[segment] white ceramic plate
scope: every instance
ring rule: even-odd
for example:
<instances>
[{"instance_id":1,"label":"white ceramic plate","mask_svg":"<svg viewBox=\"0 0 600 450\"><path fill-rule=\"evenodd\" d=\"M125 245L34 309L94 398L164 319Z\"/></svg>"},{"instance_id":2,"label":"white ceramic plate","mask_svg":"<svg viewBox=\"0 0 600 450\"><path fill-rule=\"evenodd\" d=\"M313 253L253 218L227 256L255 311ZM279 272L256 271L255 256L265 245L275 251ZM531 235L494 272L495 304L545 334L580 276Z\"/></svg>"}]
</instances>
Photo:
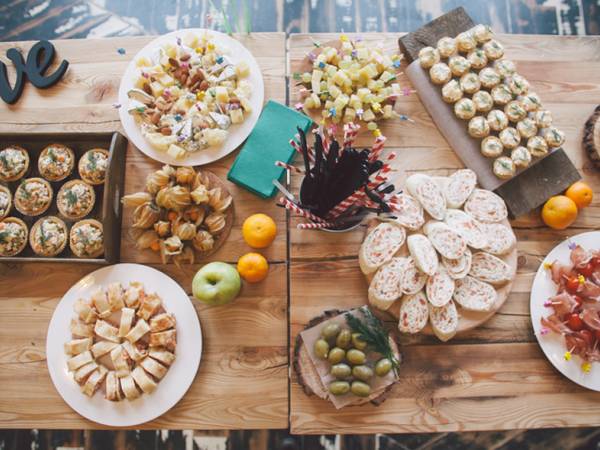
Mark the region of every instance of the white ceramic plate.
<instances>
[{"instance_id":1,"label":"white ceramic plate","mask_svg":"<svg viewBox=\"0 0 600 450\"><path fill-rule=\"evenodd\" d=\"M544 353L557 370L572 381L591 390L600 391L600 363L596 362L591 364L591 369L587 374L581 369L582 359L575 355L568 361L564 360L564 355L567 350L562 336L551 331L545 335L541 335L540 331L542 327L540 321L542 317L547 317L550 313L548 308L544 307L544 302L550 297L556 295L557 288L552 280L550 271L544 268L544 264L556 261L568 263L570 259L569 243L578 244L587 249L596 249L600 247L600 231L581 233L564 241L557 246L549 253L540 266L533 283L530 301L530 307L532 323L535 335Z\"/></svg>"},{"instance_id":2,"label":"white ceramic plate","mask_svg":"<svg viewBox=\"0 0 600 450\"><path fill-rule=\"evenodd\" d=\"M148 44L138 52L129 64L121 80L119 91L119 114L122 125L128 137L138 149L151 158L166 164L179 165L204 165L220 159L235 150L247 138L258 119L262 109L264 97L264 85L260 68L253 56L239 41L223 33L204 29L182 29L159 37ZM133 87L138 70L136 62L140 56L152 57L157 48L167 43L176 44L177 38L183 39L188 33L194 33L200 35L207 33L212 36L217 45L225 50L227 55L234 64L244 60L250 68L250 74L247 79L252 87L252 93L249 99L252 109L252 113L245 116L245 120L241 124L233 125L228 129L229 134L222 146L212 147L189 154L182 158L174 159L165 152L154 149L142 135L140 126L128 112L130 101L126 93Z\"/></svg>"},{"instance_id":3,"label":"white ceramic plate","mask_svg":"<svg viewBox=\"0 0 600 450\"><path fill-rule=\"evenodd\" d=\"M47 363L51 378L56 388L67 404L85 418L103 425L129 427L150 421L165 413L181 399L195 378L202 352L202 337L200 325L195 309L185 291L173 280L158 270L138 264L119 264L99 269L88 275L75 284L63 297L55 309L48 330L46 347ZM98 285L104 286L117 281L126 286L132 281L140 281L148 292L155 292L162 298L165 309L176 316L177 342L176 359L163 379L159 382L156 391L151 394L145 394L133 401L110 402L98 391L91 399L83 394L67 368L67 356L64 352L63 344L71 339L69 324L75 314L73 308L74 302L80 298L89 298Z\"/></svg>"}]
</instances>

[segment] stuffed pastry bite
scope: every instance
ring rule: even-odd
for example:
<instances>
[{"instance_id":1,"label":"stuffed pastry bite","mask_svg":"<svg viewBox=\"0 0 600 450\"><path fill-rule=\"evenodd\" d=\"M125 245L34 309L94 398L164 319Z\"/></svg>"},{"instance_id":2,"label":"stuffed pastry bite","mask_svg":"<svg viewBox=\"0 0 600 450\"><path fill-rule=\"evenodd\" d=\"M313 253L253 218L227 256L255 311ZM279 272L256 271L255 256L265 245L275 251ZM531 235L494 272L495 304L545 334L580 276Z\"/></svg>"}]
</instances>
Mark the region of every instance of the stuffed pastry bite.
<instances>
[{"instance_id":1,"label":"stuffed pastry bite","mask_svg":"<svg viewBox=\"0 0 600 450\"><path fill-rule=\"evenodd\" d=\"M470 136L477 138L483 138L489 135L490 131L490 127L485 117L481 116L476 116L471 119L468 124L468 131Z\"/></svg>"},{"instance_id":2,"label":"stuffed pastry bite","mask_svg":"<svg viewBox=\"0 0 600 450\"><path fill-rule=\"evenodd\" d=\"M437 45L437 49L441 57L446 58L451 56L456 53L457 49L457 43L455 39L450 37L443 37L438 41Z\"/></svg>"},{"instance_id":3,"label":"stuffed pastry bite","mask_svg":"<svg viewBox=\"0 0 600 450\"><path fill-rule=\"evenodd\" d=\"M486 67L479 72L479 78L481 85L485 88L490 89L499 84L501 80L500 76L493 68Z\"/></svg>"},{"instance_id":4,"label":"stuffed pastry bite","mask_svg":"<svg viewBox=\"0 0 600 450\"><path fill-rule=\"evenodd\" d=\"M551 112L546 110L539 110L532 114L536 124L540 128L546 128L551 126L553 122L553 117Z\"/></svg>"},{"instance_id":5,"label":"stuffed pastry bite","mask_svg":"<svg viewBox=\"0 0 600 450\"><path fill-rule=\"evenodd\" d=\"M96 258L100 256L104 253L103 226L99 221L92 219L88 219L75 223L71 229L69 241L71 251L78 257L83 258Z\"/></svg>"},{"instance_id":6,"label":"stuffed pastry bite","mask_svg":"<svg viewBox=\"0 0 600 450\"><path fill-rule=\"evenodd\" d=\"M491 129L495 131L500 131L508 126L508 119L505 113L500 110L494 109L488 113L487 118L488 123Z\"/></svg>"},{"instance_id":7,"label":"stuffed pastry bite","mask_svg":"<svg viewBox=\"0 0 600 450\"><path fill-rule=\"evenodd\" d=\"M473 118L476 112L475 104L472 100L467 98L463 98L456 102L454 106L454 110L455 114L459 119L466 120Z\"/></svg>"},{"instance_id":8,"label":"stuffed pastry bite","mask_svg":"<svg viewBox=\"0 0 600 450\"><path fill-rule=\"evenodd\" d=\"M497 158L494 162L493 167L493 171L496 176L501 179L507 179L511 178L515 175L516 171L515 165L513 161L510 157L502 156Z\"/></svg>"},{"instance_id":9,"label":"stuffed pastry bite","mask_svg":"<svg viewBox=\"0 0 600 450\"><path fill-rule=\"evenodd\" d=\"M480 87L481 87L481 83L477 74L471 72L464 75L460 78L460 82L462 90L466 93L471 94L475 93L475 92L479 91Z\"/></svg>"},{"instance_id":10,"label":"stuffed pastry bite","mask_svg":"<svg viewBox=\"0 0 600 450\"><path fill-rule=\"evenodd\" d=\"M460 84L457 80L452 79L442 87L442 99L448 103L454 103L462 98L463 94Z\"/></svg>"},{"instance_id":11,"label":"stuffed pastry bite","mask_svg":"<svg viewBox=\"0 0 600 450\"><path fill-rule=\"evenodd\" d=\"M565 137L563 132L559 130L555 127L550 127L542 130L542 135L549 147L553 148L560 147L564 143Z\"/></svg>"},{"instance_id":12,"label":"stuffed pastry bite","mask_svg":"<svg viewBox=\"0 0 600 450\"><path fill-rule=\"evenodd\" d=\"M15 192L14 201L16 209L22 214L28 216L35 216L43 214L51 205L53 197L53 190L50 184L45 180L41 178L30 178L22 181Z\"/></svg>"},{"instance_id":13,"label":"stuffed pastry bite","mask_svg":"<svg viewBox=\"0 0 600 450\"><path fill-rule=\"evenodd\" d=\"M495 60L493 67L502 78L506 78L512 76L516 71L516 66L514 62L510 60L506 59Z\"/></svg>"},{"instance_id":14,"label":"stuffed pastry bite","mask_svg":"<svg viewBox=\"0 0 600 450\"><path fill-rule=\"evenodd\" d=\"M506 115L511 122L518 122L523 119L527 116L527 112L519 100L515 100L510 102L505 106L504 111Z\"/></svg>"},{"instance_id":15,"label":"stuffed pastry bite","mask_svg":"<svg viewBox=\"0 0 600 450\"><path fill-rule=\"evenodd\" d=\"M6 182L18 180L24 176L28 169L30 161L28 153L25 149L19 146L14 145L6 148L0 151L0 181Z\"/></svg>"},{"instance_id":16,"label":"stuffed pastry bite","mask_svg":"<svg viewBox=\"0 0 600 450\"><path fill-rule=\"evenodd\" d=\"M529 92L525 95L521 96L518 98L526 111L531 112L541 109L542 103L540 98L537 93L533 92Z\"/></svg>"},{"instance_id":17,"label":"stuffed pastry bite","mask_svg":"<svg viewBox=\"0 0 600 450\"><path fill-rule=\"evenodd\" d=\"M492 39L484 44L482 47L489 61L490 60L496 60L501 58L504 54L504 49L502 45L497 41Z\"/></svg>"},{"instance_id":18,"label":"stuffed pastry bite","mask_svg":"<svg viewBox=\"0 0 600 450\"><path fill-rule=\"evenodd\" d=\"M516 127L522 137L527 139L534 136L538 134L538 129L536 124L534 120L530 118L525 118L517 123Z\"/></svg>"},{"instance_id":19,"label":"stuffed pastry bite","mask_svg":"<svg viewBox=\"0 0 600 450\"><path fill-rule=\"evenodd\" d=\"M498 137L494 136L489 136L482 140L481 145L481 153L485 156L489 158L495 158L501 156L503 152L504 148L502 143Z\"/></svg>"},{"instance_id":20,"label":"stuffed pastry bite","mask_svg":"<svg viewBox=\"0 0 600 450\"><path fill-rule=\"evenodd\" d=\"M67 146L60 144L51 144L43 149L38 160L38 169L42 177L50 181L60 181L66 178L72 173L75 163L75 156L73 151Z\"/></svg>"},{"instance_id":21,"label":"stuffed pastry bite","mask_svg":"<svg viewBox=\"0 0 600 450\"><path fill-rule=\"evenodd\" d=\"M486 91L478 91L472 95L472 100L475 105L477 112L489 112L493 108L494 102L492 97L490 93Z\"/></svg>"},{"instance_id":22,"label":"stuffed pastry bite","mask_svg":"<svg viewBox=\"0 0 600 450\"><path fill-rule=\"evenodd\" d=\"M505 105L509 103L513 99L513 95L508 86L503 84L494 87L491 91L491 95L495 103L499 105Z\"/></svg>"},{"instance_id":23,"label":"stuffed pastry bite","mask_svg":"<svg viewBox=\"0 0 600 450\"><path fill-rule=\"evenodd\" d=\"M22 252L27 245L28 227L21 219L13 217L8 217L0 222L0 256L15 256Z\"/></svg>"},{"instance_id":24,"label":"stuffed pastry bite","mask_svg":"<svg viewBox=\"0 0 600 450\"><path fill-rule=\"evenodd\" d=\"M424 69L428 69L432 67L432 66L440 61L440 54L438 50L432 47L425 47L420 50L418 55L420 64Z\"/></svg>"},{"instance_id":25,"label":"stuffed pastry bite","mask_svg":"<svg viewBox=\"0 0 600 450\"><path fill-rule=\"evenodd\" d=\"M545 139L541 136L534 136L529 138L527 142L527 148L530 152L532 156L537 157L541 157L545 156L548 152L548 145Z\"/></svg>"},{"instance_id":26,"label":"stuffed pastry bite","mask_svg":"<svg viewBox=\"0 0 600 450\"><path fill-rule=\"evenodd\" d=\"M482 49L477 48L468 53L467 58L470 64L472 69L480 69L485 68L488 62L488 59L485 53Z\"/></svg>"},{"instance_id":27,"label":"stuffed pastry bite","mask_svg":"<svg viewBox=\"0 0 600 450\"><path fill-rule=\"evenodd\" d=\"M515 74L505 80L505 83L511 92L513 94L517 96L524 95L528 92L529 88L529 83L526 78L518 74Z\"/></svg>"},{"instance_id":28,"label":"stuffed pastry bite","mask_svg":"<svg viewBox=\"0 0 600 450\"><path fill-rule=\"evenodd\" d=\"M96 148L88 151L81 157L78 166L78 170L80 175L83 180L92 185L96 185L103 184L105 180L108 164L109 152L104 149Z\"/></svg>"},{"instance_id":29,"label":"stuffed pastry bite","mask_svg":"<svg viewBox=\"0 0 600 450\"><path fill-rule=\"evenodd\" d=\"M512 127L508 127L499 132L499 137L504 147L508 149L513 149L517 147L520 143L521 137L516 129Z\"/></svg>"},{"instance_id":30,"label":"stuffed pastry bite","mask_svg":"<svg viewBox=\"0 0 600 450\"><path fill-rule=\"evenodd\" d=\"M71 180L63 185L59 191L57 197L57 206L61 214L66 218L72 220L80 219L88 215L93 209L95 202L95 193L93 187L81 180Z\"/></svg>"},{"instance_id":31,"label":"stuffed pastry bite","mask_svg":"<svg viewBox=\"0 0 600 450\"><path fill-rule=\"evenodd\" d=\"M12 207L12 195L9 189L5 186L0 185L0 221L6 217L7 217Z\"/></svg>"},{"instance_id":32,"label":"stuffed pastry bite","mask_svg":"<svg viewBox=\"0 0 600 450\"><path fill-rule=\"evenodd\" d=\"M443 84L447 82L451 79L452 74L450 68L444 63L439 62L435 64L431 67L429 72L431 80L435 84Z\"/></svg>"},{"instance_id":33,"label":"stuffed pastry bite","mask_svg":"<svg viewBox=\"0 0 600 450\"><path fill-rule=\"evenodd\" d=\"M512 150L511 154L511 158L513 162L517 168L523 168L527 167L531 164L532 158L531 154L527 148L523 146L520 146Z\"/></svg>"},{"instance_id":34,"label":"stuffed pastry bite","mask_svg":"<svg viewBox=\"0 0 600 450\"><path fill-rule=\"evenodd\" d=\"M458 51L465 53L469 52L477 47L477 41L475 37L472 32L469 30L456 35L456 40L455 38Z\"/></svg>"},{"instance_id":35,"label":"stuffed pastry bite","mask_svg":"<svg viewBox=\"0 0 600 450\"><path fill-rule=\"evenodd\" d=\"M475 38L478 44L482 44L491 40L493 36L493 32L490 26L482 24L479 24L470 29L470 31Z\"/></svg>"},{"instance_id":36,"label":"stuffed pastry bite","mask_svg":"<svg viewBox=\"0 0 600 450\"><path fill-rule=\"evenodd\" d=\"M448 62L448 65L452 72L453 76L462 76L470 70L471 64L468 59L460 55L451 56Z\"/></svg>"},{"instance_id":37,"label":"stuffed pastry bite","mask_svg":"<svg viewBox=\"0 0 600 450\"><path fill-rule=\"evenodd\" d=\"M47 257L52 257L57 255L63 251L68 241L68 230L66 225L60 218L52 216L40 218L32 227L29 238L29 242L32 249L37 255Z\"/></svg>"}]
</instances>

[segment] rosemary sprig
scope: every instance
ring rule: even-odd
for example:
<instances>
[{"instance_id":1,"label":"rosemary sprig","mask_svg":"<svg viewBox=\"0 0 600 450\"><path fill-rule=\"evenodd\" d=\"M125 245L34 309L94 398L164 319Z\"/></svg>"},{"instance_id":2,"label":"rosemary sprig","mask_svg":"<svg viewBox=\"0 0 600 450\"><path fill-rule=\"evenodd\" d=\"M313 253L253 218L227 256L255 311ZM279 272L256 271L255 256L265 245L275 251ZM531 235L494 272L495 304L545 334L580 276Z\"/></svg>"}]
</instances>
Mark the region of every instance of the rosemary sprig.
<instances>
[{"instance_id":1,"label":"rosemary sprig","mask_svg":"<svg viewBox=\"0 0 600 450\"><path fill-rule=\"evenodd\" d=\"M381 322L368 308L362 310L365 316L364 321L349 313L345 313L345 318L348 325L354 333L359 333L361 339L373 350L387 358L391 361L394 372L397 377L398 373L399 362L396 358L389 343L388 335Z\"/></svg>"},{"instance_id":2,"label":"rosemary sprig","mask_svg":"<svg viewBox=\"0 0 600 450\"><path fill-rule=\"evenodd\" d=\"M91 173L91 171L95 171L97 167L97 158L94 154L93 152L92 152L88 154L88 169Z\"/></svg>"},{"instance_id":3,"label":"rosemary sprig","mask_svg":"<svg viewBox=\"0 0 600 450\"><path fill-rule=\"evenodd\" d=\"M76 194L71 190L66 190L65 194L67 201L68 205L71 207L75 205L77 203L78 199Z\"/></svg>"}]
</instances>

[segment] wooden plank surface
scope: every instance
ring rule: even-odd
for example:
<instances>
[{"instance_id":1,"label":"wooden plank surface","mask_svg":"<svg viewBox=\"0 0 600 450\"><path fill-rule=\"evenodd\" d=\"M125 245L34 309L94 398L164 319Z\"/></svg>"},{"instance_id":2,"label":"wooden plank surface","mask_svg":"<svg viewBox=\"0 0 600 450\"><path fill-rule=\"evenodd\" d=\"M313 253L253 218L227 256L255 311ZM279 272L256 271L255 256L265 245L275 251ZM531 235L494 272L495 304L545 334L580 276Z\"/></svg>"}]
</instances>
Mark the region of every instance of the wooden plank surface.
<instances>
[{"instance_id":1,"label":"wooden plank surface","mask_svg":"<svg viewBox=\"0 0 600 450\"><path fill-rule=\"evenodd\" d=\"M262 284L244 286L241 295L233 304L222 307L207 307L193 301L202 325L204 341L203 356L197 376L189 391L173 409L143 428L205 429L285 428L288 423L287 318L286 221L285 211L226 182L235 200L235 220L229 240L209 259L232 262L251 249L243 243L240 232L241 221L250 214L263 211L276 219L279 233L274 244L264 252L271 265L269 276ZM50 380L45 361L45 339L50 318L56 304L71 285L98 267L75 264L0 264L0 428L98 428L97 424L85 420L69 408L56 391ZM96 40L56 41L57 59L64 58L71 62L67 76L55 86L45 91L37 90L28 84L19 103L10 107L2 103L0 107L0 131L36 132L70 130L82 131L121 130L116 103L120 78L130 60L152 37ZM255 56L262 70L265 83L265 98L285 102L285 37L283 33L256 33L238 37ZM147 263L173 277L190 295L192 277L201 264L177 269L174 265L162 266L155 254L138 252L133 246L128 210L124 218L122 233L122 262ZM146 173L161 167L130 145L126 165L126 194L143 189ZM207 167L224 180L235 154ZM4 54L7 48L16 46L26 52L32 42L0 44L0 59L6 62ZM118 54L118 48L125 48L125 55Z\"/></svg>"},{"instance_id":2,"label":"wooden plank surface","mask_svg":"<svg viewBox=\"0 0 600 450\"><path fill-rule=\"evenodd\" d=\"M529 295L533 278L543 257L565 237L598 228L600 216L600 176L580 147L584 122L600 101L600 90L592 71L600 69L600 38L502 35L498 38L506 46L506 57L515 60L519 71L526 76L554 116L556 125L566 132L565 150L586 181L592 185L596 198L591 206L581 213L573 226L566 231L554 231L542 225L536 212L512 222L519 241L519 267L511 295L499 312L486 323L443 344L433 337L420 336L400 337L404 359L400 380L385 403L378 407L369 405L336 411L331 405L317 398L306 396L292 374L290 408L290 425L293 433L375 433L429 432L600 425L600 394L579 387L559 374L544 357L533 335L529 313ZM326 309L355 307L367 303L367 284L359 269L356 256L364 234L364 227L340 234L295 229L299 219L292 216L290 223L290 346L305 323ZM400 187L405 176L418 170L433 174L448 174L462 166L431 121L416 95L404 98L399 110L411 117L415 122L388 121L381 124L382 133L388 137L386 151L396 151L397 183ZM291 35L289 42L288 74L298 71L302 58L314 47L308 35ZM375 43L382 40L389 52L395 52L398 35L362 34L363 39ZM296 103L298 88L290 76L290 103ZM311 36L322 44L337 37L329 33ZM370 145L373 137L363 132L358 139L358 145ZM291 182L296 191L299 181L296 176ZM388 325L395 330L395 322Z\"/></svg>"}]
</instances>

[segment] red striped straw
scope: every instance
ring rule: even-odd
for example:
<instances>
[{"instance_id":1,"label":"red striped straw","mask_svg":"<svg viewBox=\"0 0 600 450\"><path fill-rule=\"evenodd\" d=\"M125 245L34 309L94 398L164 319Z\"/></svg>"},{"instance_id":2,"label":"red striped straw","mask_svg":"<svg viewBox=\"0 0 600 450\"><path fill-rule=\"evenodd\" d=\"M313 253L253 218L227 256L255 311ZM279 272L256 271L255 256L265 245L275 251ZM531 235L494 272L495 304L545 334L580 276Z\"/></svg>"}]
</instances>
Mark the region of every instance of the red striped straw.
<instances>
[{"instance_id":1,"label":"red striped straw","mask_svg":"<svg viewBox=\"0 0 600 450\"><path fill-rule=\"evenodd\" d=\"M294 139L290 139L289 144L294 148L296 152L300 153L302 155L303 153L299 143L295 140ZM310 149L311 148L308 148L308 152L309 160L314 163L314 158L313 154ZM299 135L296 135L296 138L299 139Z\"/></svg>"},{"instance_id":2,"label":"red striped straw","mask_svg":"<svg viewBox=\"0 0 600 450\"><path fill-rule=\"evenodd\" d=\"M274 165L299 174L304 174L304 170L301 169L297 167L286 163L281 161L276 161Z\"/></svg>"},{"instance_id":3,"label":"red striped straw","mask_svg":"<svg viewBox=\"0 0 600 450\"><path fill-rule=\"evenodd\" d=\"M285 197L281 197L279 201L285 208L314 222L324 223L327 222L323 219L300 207L296 204Z\"/></svg>"},{"instance_id":4,"label":"red striped straw","mask_svg":"<svg viewBox=\"0 0 600 450\"><path fill-rule=\"evenodd\" d=\"M336 226L334 223L328 222L323 222L321 223L302 223L297 225L298 230L299 229L318 229L329 228L333 228Z\"/></svg>"},{"instance_id":5,"label":"red striped straw","mask_svg":"<svg viewBox=\"0 0 600 450\"><path fill-rule=\"evenodd\" d=\"M374 144L373 144L369 158L369 162L373 162L379 159L381 153L384 147L386 139L386 137L382 135L381 135L376 138L376 139Z\"/></svg>"},{"instance_id":6,"label":"red striped straw","mask_svg":"<svg viewBox=\"0 0 600 450\"><path fill-rule=\"evenodd\" d=\"M344 135L343 146L344 148L351 147L358 133L360 126L353 123L354 122L350 122L344 125Z\"/></svg>"},{"instance_id":7,"label":"red striped straw","mask_svg":"<svg viewBox=\"0 0 600 450\"><path fill-rule=\"evenodd\" d=\"M331 219L335 219L338 217L346 210L351 206L357 203L363 199L365 195L365 190L360 189L355 192L343 200L330 211L328 215Z\"/></svg>"},{"instance_id":8,"label":"red striped straw","mask_svg":"<svg viewBox=\"0 0 600 450\"><path fill-rule=\"evenodd\" d=\"M329 152L330 146L330 142L329 137L325 130L323 126L319 126L319 132L321 136L323 147L324 152L325 156L327 156Z\"/></svg>"}]
</instances>

